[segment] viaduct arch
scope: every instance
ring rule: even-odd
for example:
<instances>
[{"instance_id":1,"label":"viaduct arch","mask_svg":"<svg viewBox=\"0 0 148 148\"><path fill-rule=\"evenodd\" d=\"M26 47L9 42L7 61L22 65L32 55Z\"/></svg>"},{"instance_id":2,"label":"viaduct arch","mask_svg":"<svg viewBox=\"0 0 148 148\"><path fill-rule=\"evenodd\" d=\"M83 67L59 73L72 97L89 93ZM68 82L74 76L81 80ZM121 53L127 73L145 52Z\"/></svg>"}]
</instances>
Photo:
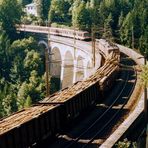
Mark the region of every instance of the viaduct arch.
<instances>
[{"instance_id":1,"label":"viaduct arch","mask_svg":"<svg viewBox=\"0 0 148 148\"><path fill-rule=\"evenodd\" d=\"M50 62L50 74L52 78L57 79L58 82L60 86L58 86L62 89L67 87L78 81L81 81L86 78L90 76L95 70L95 69L93 66L93 59L92 54L89 53L84 50L77 48L74 51L74 47L72 46L57 42L53 41L50 41L50 49L48 45L48 40L40 40L38 44L44 48L44 49L47 48L48 50ZM97 63L96 69L97 68L101 65L101 59L96 59ZM102 56L95 56L100 58Z\"/></svg>"}]
</instances>

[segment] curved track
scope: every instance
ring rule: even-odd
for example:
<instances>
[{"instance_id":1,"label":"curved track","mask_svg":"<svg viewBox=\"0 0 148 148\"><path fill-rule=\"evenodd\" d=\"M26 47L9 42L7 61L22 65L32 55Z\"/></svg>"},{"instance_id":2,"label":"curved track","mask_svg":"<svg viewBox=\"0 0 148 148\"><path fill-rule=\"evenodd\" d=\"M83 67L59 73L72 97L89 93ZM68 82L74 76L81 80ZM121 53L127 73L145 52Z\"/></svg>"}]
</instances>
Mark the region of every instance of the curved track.
<instances>
[{"instance_id":1,"label":"curved track","mask_svg":"<svg viewBox=\"0 0 148 148\"><path fill-rule=\"evenodd\" d=\"M133 91L136 81L136 76L133 79L133 75L136 75L136 72L135 72L133 68L129 68L132 64L133 66L133 61L130 60L126 57L124 57L123 60L127 60L126 61L126 65L123 67L121 67L122 71L121 72L122 74L119 80L120 81L124 79L124 82L120 82L123 84L120 86L118 84L120 91L120 93L118 94L116 94L116 98L115 100L115 95L110 95L111 99L110 97L110 101L106 102L107 107L106 108L104 111L100 111L100 113L88 126L82 129L77 129L79 130L75 133L71 134L71 131L70 133L66 133L63 135L57 136L59 137L56 142L51 145L48 146L51 147L63 147L67 148L72 147L98 147L103 141L101 137L106 137L106 133L108 133L108 130L105 129L110 129L110 127L114 125L115 121L120 119L122 113L125 112L125 113L129 111L123 111L123 109L127 102L130 97L130 96ZM115 91L118 89L117 88L113 88L115 89L111 91ZM125 61L123 61L122 64L124 63L125 65ZM130 81L133 81L133 83L130 83ZM74 129L76 130L76 126ZM117 91L118 93L119 91L119 90ZM107 99L108 101L109 99L109 98Z\"/></svg>"}]
</instances>

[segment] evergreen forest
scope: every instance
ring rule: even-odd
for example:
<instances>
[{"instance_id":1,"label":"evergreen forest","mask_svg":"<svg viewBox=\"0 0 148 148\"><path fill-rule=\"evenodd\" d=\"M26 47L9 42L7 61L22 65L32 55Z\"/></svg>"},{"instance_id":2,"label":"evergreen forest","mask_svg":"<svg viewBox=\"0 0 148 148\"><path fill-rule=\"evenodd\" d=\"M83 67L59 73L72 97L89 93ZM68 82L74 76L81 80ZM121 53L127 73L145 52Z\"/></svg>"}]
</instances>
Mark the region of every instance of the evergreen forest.
<instances>
[{"instance_id":1,"label":"evergreen forest","mask_svg":"<svg viewBox=\"0 0 148 148\"><path fill-rule=\"evenodd\" d=\"M25 38L16 32L16 24L33 24L48 25L60 27L67 27L74 28L78 30L86 30L90 32L96 32L96 37L101 38L105 38L109 40L113 41L134 49L143 54L148 55L148 0L32 0L0 0L0 117L3 117L9 115L14 112L22 109L29 106L45 97L45 80L44 82L45 69L44 62L45 64L44 54L40 47L38 46L37 42L33 37L29 37ZM30 2L34 2L36 4L37 8L38 17L32 16L27 16L23 10L26 4L32 3Z\"/></svg>"},{"instance_id":2,"label":"evergreen forest","mask_svg":"<svg viewBox=\"0 0 148 148\"><path fill-rule=\"evenodd\" d=\"M148 0L34 0L35 3L37 3L38 15L40 19L44 22L48 20L51 24L64 27L70 27L82 30L88 30L90 33L93 29L97 33L98 37L104 37L129 47L131 47L139 51L144 54L145 51L148 55L147 46L148 48Z\"/></svg>"}]
</instances>

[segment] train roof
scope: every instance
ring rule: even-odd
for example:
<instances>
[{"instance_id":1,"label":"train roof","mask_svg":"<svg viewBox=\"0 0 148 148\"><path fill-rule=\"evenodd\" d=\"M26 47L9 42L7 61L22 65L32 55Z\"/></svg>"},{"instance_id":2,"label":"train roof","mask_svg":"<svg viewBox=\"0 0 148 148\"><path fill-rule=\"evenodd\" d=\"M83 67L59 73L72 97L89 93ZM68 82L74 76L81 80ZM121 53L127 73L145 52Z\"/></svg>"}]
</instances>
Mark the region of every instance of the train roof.
<instances>
[{"instance_id":1,"label":"train roof","mask_svg":"<svg viewBox=\"0 0 148 148\"><path fill-rule=\"evenodd\" d=\"M31 107L30 107L27 109L22 110L18 112L17 112L10 116L0 120L0 135L3 134L8 131L16 127L18 127L24 123L30 120L39 116L43 113L47 112L52 109L58 106L59 105L35 105Z\"/></svg>"},{"instance_id":2,"label":"train roof","mask_svg":"<svg viewBox=\"0 0 148 148\"><path fill-rule=\"evenodd\" d=\"M118 46L113 43L111 43L104 39L98 39L100 40L97 39L98 42L99 40L99 44L100 43L108 50L119 49Z\"/></svg>"}]
</instances>

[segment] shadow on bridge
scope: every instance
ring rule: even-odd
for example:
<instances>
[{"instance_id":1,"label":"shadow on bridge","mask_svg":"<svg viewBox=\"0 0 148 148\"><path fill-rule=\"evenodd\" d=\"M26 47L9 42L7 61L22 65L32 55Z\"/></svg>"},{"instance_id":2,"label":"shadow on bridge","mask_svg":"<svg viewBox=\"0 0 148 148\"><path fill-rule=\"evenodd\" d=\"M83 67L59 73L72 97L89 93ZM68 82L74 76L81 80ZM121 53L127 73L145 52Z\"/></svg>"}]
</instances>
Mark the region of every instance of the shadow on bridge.
<instances>
[{"instance_id":1,"label":"shadow on bridge","mask_svg":"<svg viewBox=\"0 0 148 148\"><path fill-rule=\"evenodd\" d=\"M76 139L85 131L96 121L107 108L108 107L99 106L95 106L92 111L92 109L91 109L81 115L81 117L77 118L77 120L72 122L70 125L66 126L64 130L59 133L60 135L59 137L54 139L55 140L48 139L41 144L41 146L37 146L38 148L42 146L42 147L47 148L64 148L72 142L73 142L73 139ZM104 125L108 122L108 120L112 118L112 115L119 111L120 110L116 108L112 108L94 127L85 134L81 136L79 141L78 142L74 142L74 145L71 145L70 148L77 148L82 147L93 137L96 132L97 131L101 130ZM122 120L121 116L124 114L130 112L126 109L122 109L117 116L110 124L111 125L106 128L101 132L93 139L98 141L96 142L98 143L102 142L101 143L105 140L107 135L106 134L104 131L108 130L107 131L108 134L109 133L113 131L112 125L115 125L117 121ZM89 144L89 147L93 148L98 147L98 144L92 143L94 144Z\"/></svg>"},{"instance_id":2,"label":"shadow on bridge","mask_svg":"<svg viewBox=\"0 0 148 148\"><path fill-rule=\"evenodd\" d=\"M136 77L135 73L131 67L131 69L127 69L121 70L112 88L109 92L105 92L106 96L105 94L103 98L98 98L98 103L94 106L81 114L75 121L73 121L68 125L66 125L64 129L59 132L59 136L53 139L48 139L41 144L41 146L37 146L37 147L54 148L63 148L70 144L73 141L75 141L75 139L80 139L72 145L70 147L76 148L82 147L91 139L92 139L97 130L101 132L94 137L95 143L91 144L90 143L87 147L95 148L96 147L106 139L109 134L116 129L119 123L119 122L123 121L123 115L127 114L129 111L128 109L124 108L122 110L120 109L128 100L131 95L131 91L135 85L135 81ZM121 62L121 63L132 66L136 64L131 61L132 60L125 56ZM107 127L103 127L117 112L119 113L115 116L115 117ZM102 116L102 115L110 106L114 101L114 104L106 114ZM97 119L98 121L91 129L86 132L85 131L96 122ZM81 134L85 132L85 134ZM99 130L104 129L101 131ZM115 125L117 126L112 126ZM79 136L82 135L81 137Z\"/></svg>"}]
</instances>

